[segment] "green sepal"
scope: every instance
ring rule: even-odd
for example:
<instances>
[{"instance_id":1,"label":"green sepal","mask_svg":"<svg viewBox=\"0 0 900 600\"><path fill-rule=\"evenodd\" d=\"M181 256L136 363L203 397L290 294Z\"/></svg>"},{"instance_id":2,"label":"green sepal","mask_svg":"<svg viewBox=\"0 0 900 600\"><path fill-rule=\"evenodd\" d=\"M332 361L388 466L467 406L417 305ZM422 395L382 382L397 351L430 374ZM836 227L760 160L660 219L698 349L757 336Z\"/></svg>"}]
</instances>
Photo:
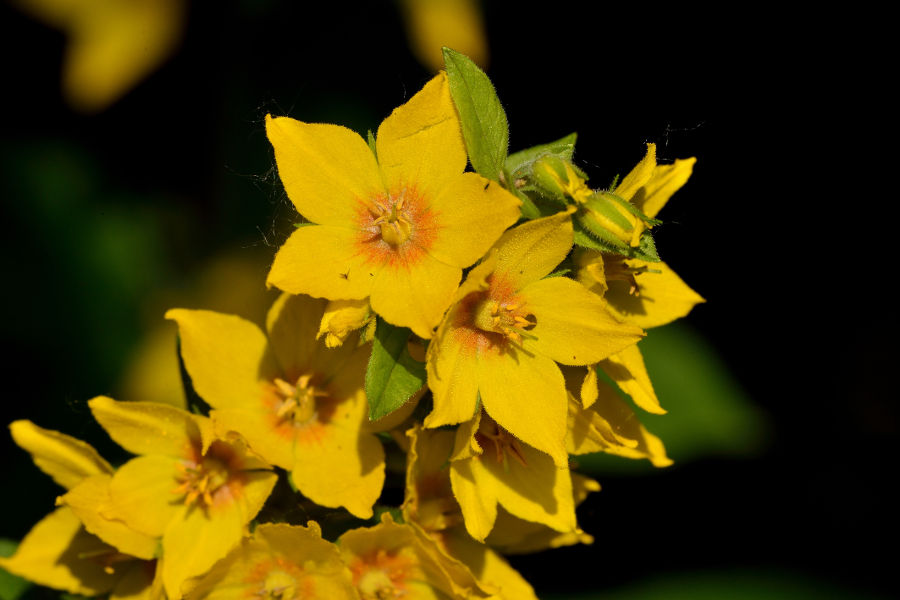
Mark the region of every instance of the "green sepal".
<instances>
[{"instance_id":1,"label":"green sepal","mask_svg":"<svg viewBox=\"0 0 900 600\"><path fill-rule=\"evenodd\" d=\"M493 86L486 74L468 57L445 46L442 50L452 98L460 117L463 136L469 159L475 171L485 177L498 182L508 153L508 124L506 115Z\"/></svg>"},{"instance_id":2,"label":"green sepal","mask_svg":"<svg viewBox=\"0 0 900 600\"><path fill-rule=\"evenodd\" d=\"M411 333L410 329L394 326L378 318L370 359L368 363L365 378L365 390L369 406L369 420L374 421L391 413L402 406L418 391L425 385L426 377L425 365L415 360L410 356L407 345Z\"/></svg>"},{"instance_id":3,"label":"green sepal","mask_svg":"<svg viewBox=\"0 0 900 600\"><path fill-rule=\"evenodd\" d=\"M505 163L506 168L510 174L517 178L528 175L534 162L543 156L550 155L570 162L574 152L577 136L574 132L558 140L519 151L508 156Z\"/></svg>"},{"instance_id":4,"label":"green sepal","mask_svg":"<svg viewBox=\"0 0 900 600\"><path fill-rule=\"evenodd\" d=\"M592 245L579 244L606 252L610 252L618 254L629 255L631 247L623 242L610 232L590 218L584 212L580 211L575 214L573 221L573 226L576 231L579 230L589 237L596 244Z\"/></svg>"},{"instance_id":5,"label":"green sepal","mask_svg":"<svg viewBox=\"0 0 900 600\"><path fill-rule=\"evenodd\" d=\"M661 220L650 218L641 211L632 203L609 191L599 191L596 195L610 198L630 213L640 219L649 226L653 226L662 224Z\"/></svg>"},{"instance_id":6,"label":"green sepal","mask_svg":"<svg viewBox=\"0 0 900 600\"><path fill-rule=\"evenodd\" d=\"M311 225L312 225L316 224L308 221L301 221L299 222L295 222L294 225L295 229L299 229L299 228Z\"/></svg>"},{"instance_id":7,"label":"green sepal","mask_svg":"<svg viewBox=\"0 0 900 600\"><path fill-rule=\"evenodd\" d=\"M654 239L649 231L644 231L640 238L640 244L637 248L633 248L633 257L649 262L661 262L657 252Z\"/></svg>"},{"instance_id":8,"label":"green sepal","mask_svg":"<svg viewBox=\"0 0 900 600\"><path fill-rule=\"evenodd\" d=\"M377 161L377 156L376 141L375 136L371 130L367 130L367 142L370 149L373 155Z\"/></svg>"}]
</instances>

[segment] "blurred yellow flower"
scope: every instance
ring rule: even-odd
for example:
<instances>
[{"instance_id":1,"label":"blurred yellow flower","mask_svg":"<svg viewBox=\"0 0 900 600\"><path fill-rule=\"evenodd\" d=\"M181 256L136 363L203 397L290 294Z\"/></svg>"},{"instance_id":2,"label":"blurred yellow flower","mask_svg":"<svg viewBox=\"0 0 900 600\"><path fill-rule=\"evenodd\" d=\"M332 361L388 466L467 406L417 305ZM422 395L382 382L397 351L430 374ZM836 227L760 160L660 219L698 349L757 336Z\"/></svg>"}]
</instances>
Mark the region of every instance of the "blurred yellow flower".
<instances>
[{"instance_id":1,"label":"blurred yellow flower","mask_svg":"<svg viewBox=\"0 0 900 600\"><path fill-rule=\"evenodd\" d=\"M484 69L487 65L488 55L488 47L484 24L479 0L401 0L400 4L406 24L407 33L412 51L419 61L435 73L443 68L443 60L442 47L449 47L467 56Z\"/></svg>"},{"instance_id":2,"label":"blurred yellow flower","mask_svg":"<svg viewBox=\"0 0 900 600\"><path fill-rule=\"evenodd\" d=\"M267 283L293 294L308 294L319 298L357 300L369 298L373 310L393 325L409 327L420 337L430 338L460 281L462 269L474 263L519 215L519 201L503 188L472 172L464 173L467 160L458 117L450 96L446 74L440 73L381 123L375 143L376 156L363 139L352 131L337 125L304 123L289 118L267 116L267 134L273 146L278 170L286 191L298 212L312 223L297 228L276 255Z\"/></svg>"},{"instance_id":3,"label":"blurred yellow flower","mask_svg":"<svg viewBox=\"0 0 900 600\"><path fill-rule=\"evenodd\" d=\"M14 0L15 4L42 21L65 32L68 38L63 67L62 84L64 96L72 107L83 112L99 112L111 105L160 65L174 50L182 35L186 18L187 0Z\"/></svg>"}]
</instances>

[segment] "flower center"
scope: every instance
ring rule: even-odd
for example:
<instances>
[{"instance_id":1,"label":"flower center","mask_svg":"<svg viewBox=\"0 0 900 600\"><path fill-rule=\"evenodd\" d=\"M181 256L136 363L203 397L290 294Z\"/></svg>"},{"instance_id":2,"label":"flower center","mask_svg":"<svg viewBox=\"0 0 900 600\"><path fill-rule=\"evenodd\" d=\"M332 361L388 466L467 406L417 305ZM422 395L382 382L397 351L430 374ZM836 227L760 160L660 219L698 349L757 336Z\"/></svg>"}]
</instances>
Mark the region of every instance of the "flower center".
<instances>
[{"instance_id":1,"label":"flower center","mask_svg":"<svg viewBox=\"0 0 900 600\"><path fill-rule=\"evenodd\" d=\"M288 600L294 598L296 582L293 576L279 570L275 570L268 574L261 589L257 592L256 597L269 600Z\"/></svg>"},{"instance_id":2,"label":"flower center","mask_svg":"<svg viewBox=\"0 0 900 600\"><path fill-rule=\"evenodd\" d=\"M381 549L362 564L356 565L356 575L354 579L362 600L391 600L406 597L409 593L404 584L411 574L411 569L414 565L408 557Z\"/></svg>"},{"instance_id":3,"label":"flower center","mask_svg":"<svg viewBox=\"0 0 900 600\"><path fill-rule=\"evenodd\" d=\"M390 197L387 208L380 204L375 204L376 217L372 224L379 226L382 239L394 248L409 240L412 230L411 219L409 211L405 209L407 189L403 187L398 195Z\"/></svg>"},{"instance_id":4,"label":"flower center","mask_svg":"<svg viewBox=\"0 0 900 600\"><path fill-rule=\"evenodd\" d=\"M629 285L629 295L640 296L640 290L637 282L635 276L644 273L660 273L660 270L650 269L647 265L639 266L631 266L627 264L626 259L621 257L604 255L604 272L605 276L608 281L622 281Z\"/></svg>"},{"instance_id":5,"label":"flower center","mask_svg":"<svg viewBox=\"0 0 900 600\"><path fill-rule=\"evenodd\" d=\"M483 331L499 333L508 339L520 344L523 337L529 335L525 332L536 326L535 316L526 312L520 304L513 302L506 302L486 297L477 306L474 312L474 326Z\"/></svg>"},{"instance_id":6,"label":"flower center","mask_svg":"<svg viewBox=\"0 0 900 600\"><path fill-rule=\"evenodd\" d=\"M282 422L289 422L296 425L306 423L313 419L317 413L317 399L328 396L327 392L318 389L309 383L313 375L307 374L298 378L294 385L280 378L275 378L273 382L275 385L277 394L281 401L276 410L276 417Z\"/></svg>"},{"instance_id":7,"label":"flower center","mask_svg":"<svg viewBox=\"0 0 900 600\"><path fill-rule=\"evenodd\" d=\"M485 452L488 452L488 447L492 445L497 463L507 466L510 455L523 466L528 466L521 448L519 440L498 424L486 414L482 412L479 428L475 435L476 440Z\"/></svg>"},{"instance_id":8,"label":"flower center","mask_svg":"<svg viewBox=\"0 0 900 600\"><path fill-rule=\"evenodd\" d=\"M184 496L184 502L188 507L196 503L205 509L212 506L214 493L228 482L229 476L229 470L227 464L218 457L207 455L198 463L177 463L177 469L176 480L179 484L172 492Z\"/></svg>"}]
</instances>

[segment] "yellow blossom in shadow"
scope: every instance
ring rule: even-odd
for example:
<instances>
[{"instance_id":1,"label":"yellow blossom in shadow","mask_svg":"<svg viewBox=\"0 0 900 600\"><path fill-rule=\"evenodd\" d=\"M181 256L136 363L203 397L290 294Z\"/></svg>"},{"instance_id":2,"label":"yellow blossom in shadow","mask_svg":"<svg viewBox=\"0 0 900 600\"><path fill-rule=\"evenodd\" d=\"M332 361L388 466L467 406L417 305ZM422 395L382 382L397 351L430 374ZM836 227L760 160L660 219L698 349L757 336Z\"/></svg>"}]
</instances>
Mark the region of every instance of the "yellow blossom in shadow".
<instances>
[{"instance_id":1,"label":"yellow blossom in shadow","mask_svg":"<svg viewBox=\"0 0 900 600\"><path fill-rule=\"evenodd\" d=\"M186 0L15 0L15 5L53 27L62 30L68 38L63 65L62 84L64 94L71 107L84 112L99 112L110 106L159 66L174 50L182 35L186 18L187 4Z\"/></svg>"},{"instance_id":2,"label":"yellow blossom in shadow","mask_svg":"<svg viewBox=\"0 0 900 600\"><path fill-rule=\"evenodd\" d=\"M373 310L391 324L411 328L419 337L430 338L461 279L462 269L474 263L519 215L519 201L502 187L472 172L463 173L467 160L459 119L451 98L446 74L440 73L381 123L375 142L375 153L357 133L337 125L304 123L290 118L266 116L266 131L274 150L279 176L297 211L311 223L297 228L278 251L266 283L287 292L337 300L369 300Z\"/></svg>"},{"instance_id":3,"label":"yellow blossom in shadow","mask_svg":"<svg viewBox=\"0 0 900 600\"><path fill-rule=\"evenodd\" d=\"M301 600L318 598L332 600L358 600L349 571L342 561L337 546L321 538L321 528L312 520L307 527L294 526L283 523L268 523L259 525L251 537L245 539L206 574L186 596L188 600L198 600L206 598L227 599L240 599L253 598L266 599Z\"/></svg>"},{"instance_id":4,"label":"yellow blossom in shadow","mask_svg":"<svg viewBox=\"0 0 900 600\"><path fill-rule=\"evenodd\" d=\"M379 600L383 598L402 598L412 600L432 600L489 598L491 594L481 587L467 567L459 561L441 552L435 541L425 534L423 530L414 524L396 524L386 512L380 523L372 527L355 529L346 532L337 540L343 559L350 569L354 584L362 600Z\"/></svg>"},{"instance_id":5,"label":"yellow blossom in shadow","mask_svg":"<svg viewBox=\"0 0 900 600\"><path fill-rule=\"evenodd\" d=\"M565 448L567 401L563 377L557 364L580 365L593 364L635 343L643 334L640 328L616 321L606 310L602 300L577 282L565 277L547 277L567 255L573 244L573 231L568 212L529 221L505 233L487 258L470 272L428 348L428 384L434 395L434 410L425 420L426 428L469 421L475 416L479 399L488 415L509 433L535 449L550 455L559 469L569 464Z\"/></svg>"},{"instance_id":6,"label":"yellow blossom in shadow","mask_svg":"<svg viewBox=\"0 0 900 600\"><path fill-rule=\"evenodd\" d=\"M275 484L276 476L270 466L249 453L240 440L227 440L216 438L210 420L166 405L140 402L118 402L106 397L97 397L88 402L94 417L120 446L139 456L130 460L117 470L108 485L108 518L119 520L132 529L152 538L161 538L163 562L162 577L166 593L171 598L181 597L183 582L203 573L240 541L250 520L256 516Z\"/></svg>"},{"instance_id":7,"label":"yellow blossom in shadow","mask_svg":"<svg viewBox=\"0 0 900 600\"><path fill-rule=\"evenodd\" d=\"M265 334L254 324L238 317L210 311L173 309L166 316L178 323L183 361L197 393L213 407L211 417L220 433L238 432L255 452L274 465L287 469L297 490L319 505L334 508L342 506L359 518L371 518L373 505L380 494L384 479L384 451L377 437L367 428L367 406L363 384L370 348L351 341L335 349L327 348L324 340L315 339L327 302L322 299L282 294L268 312Z\"/></svg>"},{"instance_id":8,"label":"yellow blossom in shadow","mask_svg":"<svg viewBox=\"0 0 900 600\"><path fill-rule=\"evenodd\" d=\"M109 481L113 469L91 446L82 441L62 433L41 428L28 421L14 421L9 427L15 442L30 453L38 467L70 492L57 502L65 504L38 522L24 538L11 558L0 558L0 567L41 585L75 594L92 596L109 593L111 599L138 598L156 599L162 597L162 586L154 558L158 541L128 528L121 522L105 518L99 513L104 504L100 503L78 510L68 505L64 498L98 482Z\"/></svg>"}]
</instances>

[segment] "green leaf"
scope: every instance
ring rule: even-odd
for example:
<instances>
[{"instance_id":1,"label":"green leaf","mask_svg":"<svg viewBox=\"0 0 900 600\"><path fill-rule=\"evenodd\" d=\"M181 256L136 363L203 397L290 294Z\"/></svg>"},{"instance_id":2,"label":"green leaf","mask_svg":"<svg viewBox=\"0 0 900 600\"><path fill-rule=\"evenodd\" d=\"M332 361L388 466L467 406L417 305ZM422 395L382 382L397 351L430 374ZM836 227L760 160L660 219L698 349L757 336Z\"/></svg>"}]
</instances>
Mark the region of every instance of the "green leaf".
<instances>
[{"instance_id":1,"label":"green leaf","mask_svg":"<svg viewBox=\"0 0 900 600\"><path fill-rule=\"evenodd\" d=\"M548 154L570 162L574 152L577 135L574 132L556 141L531 147L527 149L519 151L508 156L505 162L505 167L512 176L517 178L526 175L534 161L543 156Z\"/></svg>"},{"instance_id":2,"label":"green leaf","mask_svg":"<svg viewBox=\"0 0 900 600\"><path fill-rule=\"evenodd\" d=\"M668 412L663 415L654 415L635 409L638 418L649 430L663 441L668 455L676 465L706 457L743 457L757 455L767 442L769 427L765 416L730 373L728 366L720 359L716 350L698 333L684 323L675 323L652 329L639 344L651 380L661 404ZM582 470L594 473L648 473L656 470L648 461L626 459L607 454L599 453L575 457Z\"/></svg>"},{"instance_id":3,"label":"green leaf","mask_svg":"<svg viewBox=\"0 0 900 600\"><path fill-rule=\"evenodd\" d=\"M443 54L451 95L461 120L463 136L470 161L475 171L487 178L498 182L507 156L508 146L508 124L506 115L493 86L486 74L470 59L464 55L451 49L444 47Z\"/></svg>"},{"instance_id":4,"label":"green leaf","mask_svg":"<svg viewBox=\"0 0 900 600\"><path fill-rule=\"evenodd\" d=\"M0 600L16 600L22 596L32 585L30 582L16 575L10 573L4 569L0 568ZM14 554L18 545L16 541L5 538L0 538L0 556L7 558Z\"/></svg>"},{"instance_id":5,"label":"green leaf","mask_svg":"<svg viewBox=\"0 0 900 600\"><path fill-rule=\"evenodd\" d=\"M409 329L394 326L378 318L371 356L367 368L365 379L365 389L369 405L369 419L373 421L386 416L403 405L420 389L425 385L426 377L425 365L415 360L410 356L407 345L411 333Z\"/></svg>"}]
</instances>

